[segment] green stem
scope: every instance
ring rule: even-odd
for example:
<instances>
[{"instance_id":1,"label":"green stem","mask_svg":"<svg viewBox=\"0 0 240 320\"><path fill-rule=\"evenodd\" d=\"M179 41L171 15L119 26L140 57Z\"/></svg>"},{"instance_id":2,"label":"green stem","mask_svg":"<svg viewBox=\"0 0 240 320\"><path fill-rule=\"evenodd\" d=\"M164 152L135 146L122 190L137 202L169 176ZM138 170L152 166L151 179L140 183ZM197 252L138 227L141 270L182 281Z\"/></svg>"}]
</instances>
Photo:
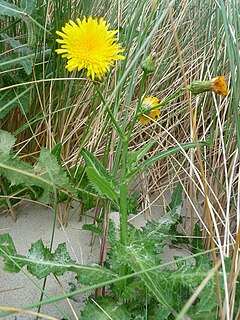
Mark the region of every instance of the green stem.
<instances>
[{"instance_id":1,"label":"green stem","mask_svg":"<svg viewBox=\"0 0 240 320\"><path fill-rule=\"evenodd\" d=\"M124 246L126 246L128 242L128 231L127 212L127 201L128 189L128 185L126 181L127 169L127 162L128 144L128 140L126 135L122 140L123 144L121 160L121 164L120 183L120 243ZM121 277L127 274L127 265L122 265L120 268L119 273L120 277ZM123 289L126 285L126 280L123 280L122 285Z\"/></svg>"},{"instance_id":2,"label":"green stem","mask_svg":"<svg viewBox=\"0 0 240 320\"><path fill-rule=\"evenodd\" d=\"M124 136L123 132L115 118L112 112L106 104L106 102L100 90L98 85L95 82L94 85L100 98L105 106L105 108L108 114L111 119L111 120L115 127L120 137L123 138Z\"/></svg>"},{"instance_id":3,"label":"green stem","mask_svg":"<svg viewBox=\"0 0 240 320\"><path fill-rule=\"evenodd\" d=\"M142 101L142 97L146 80L147 80L147 76L145 72L144 72L142 77L140 89L139 88L138 103L137 108L135 112L134 116L129 128L127 137L128 141L128 143L131 137L132 132L138 117L140 108L141 108Z\"/></svg>"},{"instance_id":4,"label":"green stem","mask_svg":"<svg viewBox=\"0 0 240 320\"><path fill-rule=\"evenodd\" d=\"M117 122L112 112L107 105L105 100L98 86L95 82L94 85L101 100L102 101L109 116L119 135L123 145L122 149L121 162L120 185L120 240L121 244L125 246L127 244L128 236L127 212L127 204L128 186L126 181L127 169L127 162L128 144L129 140L128 136L124 135L124 133ZM125 276L127 269L127 265L120 266L120 276ZM124 288L126 284L126 280L124 280L122 284L122 288Z\"/></svg>"},{"instance_id":5,"label":"green stem","mask_svg":"<svg viewBox=\"0 0 240 320\"><path fill-rule=\"evenodd\" d=\"M142 100L142 96L145 84L147 77L144 72L142 79L140 88L139 93L138 105L135 113L134 118L127 133L124 137L121 137L122 143L123 144L122 151L121 162L120 185L120 241L122 245L126 246L128 242L128 223L127 218L128 210L128 198L127 200L128 192L128 182L126 178L127 174L127 163L128 147L132 132L135 124L137 120L137 115L141 106ZM127 265L122 265L119 270L119 274L121 277L127 275ZM122 288L126 287L126 279L122 283Z\"/></svg>"},{"instance_id":6,"label":"green stem","mask_svg":"<svg viewBox=\"0 0 240 320\"><path fill-rule=\"evenodd\" d=\"M51 238L49 250L52 252L53 245L55 233L57 218L57 198L57 194L56 185L54 184L54 180L53 178L50 170L48 170L48 173L53 184L54 200L54 214L53 221ZM45 277L43 282L42 289L40 297L40 302L42 301L45 294L45 288L47 280L47 277ZM41 305L39 305L38 308L38 313L40 313L41 309ZM40 318L37 316L36 320L37 320Z\"/></svg>"},{"instance_id":7,"label":"green stem","mask_svg":"<svg viewBox=\"0 0 240 320\"><path fill-rule=\"evenodd\" d=\"M123 146L121 159L121 163L120 184L120 241L122 245L126 245L127 243L128 234L127 227L127 202L128 186L126 181L127 169L127 161L128 145L128 141L126 135L124 140L123 138Z\"/></svg>"}]
</instances>

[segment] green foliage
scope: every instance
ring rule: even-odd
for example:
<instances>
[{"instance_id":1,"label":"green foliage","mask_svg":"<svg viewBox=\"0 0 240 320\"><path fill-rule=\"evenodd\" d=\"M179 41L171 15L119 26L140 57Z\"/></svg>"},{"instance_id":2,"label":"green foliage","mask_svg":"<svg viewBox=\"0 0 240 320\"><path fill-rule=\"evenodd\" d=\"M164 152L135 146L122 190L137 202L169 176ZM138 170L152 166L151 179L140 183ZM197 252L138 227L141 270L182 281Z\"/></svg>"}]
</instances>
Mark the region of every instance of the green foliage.
<instances>
[{"instance_id":1,"label":"green foliage","mask_svg":"<svg viewBox=\"0 0 240 320\"><path fill-rule=\"evenodd\" d=\"M12 264L12 260L8 258L10 257L8 256L14 255L16 254L16 250L13 242L12 239L9 234L2 234L4 235L0 235L0 249L1 255L4 259L3 271L4 270L10 272L17 272L19 271L19 267L15 265Z\"/></svg>"},{"instance_id":2,"label":"green foliage","mask_svg":"<svg viewBox=\"0 0 240 320\"><path fill-rule=\"evenodd\" d=\"M143 158L156 142L157 141L150 141L139 150L133 152L129 152L128 157L127 166L128 164L128 171L129 173L136 168L140 160Z\"/></svg>"},{"instance_id":3,"label":"green foliage","mask_svg":"<svg viewBox=\"0 0 240 320\"><path fill-rule=\"evenodd\" d=\"M169 156L174 155L179 152L183 150L187 150L196 147L196 143L192 142L190 143L186 143L179 146L174 147L167 149L169 150L164 151L152 156L146 160L145 160L142 162L136 167L131 168L129 173L127 174L126 178L129 180L136 174L141 171L143 171L147 169L153 164L158 161L163 159ZM207 146L210 144L207 142L199 142L199 147Z\"/></svg>"},{"instance_id":4,"label":"green foliage","mask_svg":"<svg viewBox=\"0 0 240 320\"><path fill-rule=\"evenodd\" d=\"M137 190L135 190L132 194L128 195L127 200L128 205L127 210L128 215L131 214L136 214L137 212L137 211L139 204L138 202L139 198L139 191Z\"/></svg>"},{"instance_id":5,"label":"green foliage","mask_svg":"<svg viewBox=\"0 0 240 320\"><path fill-rule=\"evenodd\" d=\"M118 203L119 194L116 192L111 182L107 181L104 177L102 177L96 169L92 167L87 167L86 170L88 177L91 181L96 189L100 195L105 196L111 200L116 203Z\"/></svg>"},{"instance_id":6,"label":"green foliage","mask_svg":"<svg viewBox=\"0 0 240 320\"><path fill-rule=\"evenodd\" d=\"M100 298L96 300L97 305L95 303L88 301L86 304L84 309L81 314L81 320L91 320L95 319L102 320L108 320L110 316L112 320L129 320L133 319L130 316L130 315L125 306L121 305L120 305L110 298Z\"/></svg>"},{"instance_id":7,"label":"green foliage","mask_svg":"<svg viewBox=\"0 0 240 320\"><path fill-rule=\"evenodd\" d=\"M98 192L97 194L96 190L86 174L82 168L82 176L79 181L78 183L79 185L77 190L78 198L80 199L84 206L84 209L87 210L92 209L96 204L97 200L99 197Z\"/></svg>"},{"instance_id":8,"label":"green foliage","mask_svg":"<svg viewBox=\"0 0 240 320\"><path fill-rule=\"evenodd\" d=\"M166 245L166 241L174 243L179 240L179 234L176 227L180 220L180 214L182 203L182 189L181 184L178 184L173 192L171 201L164 216L157 221L149 222L140 230L132 230L129 244L125 247L118 242L120 236L116 228L111 222L110 227L109 236L111 245L110 260L108 263L114 271L118 270L122 264L126 264L128 272L140 273L138 276L127 280L127 284L122 292L121 286L118 283L114 284L112 288L118 300L123 301L128 308L136 317L136 319L144 319L145 312L141 306L146 302L146 287L147 291L148 303L145 307L151 314L151 310L161 308L164 316L158 318L153 311L154 316L149 315L149 319L169 319L173 316L175 317L199 285L205 279L212 267L211 260L205 255L198 256L176 262L173 270L169 270L161 267L162 249ZM218 305L215 278L213 276L192 306L189 315L196 316L200 319L207 313L212 314L217 311ZM202 240L198 237L198 250L193 249L194 253L198 253L202 252ZM196 232L200 237L200 231L198 227L195 227ZM222 282L224 273L220 272L219 274ZM145 273L144 270L150 270Z\"/></svg>"},{"instance_id":9,"label":"green foliage","mask_svg":"<svg viewBox=\"0 0 240 320\"><path fill-rule=\"evenodd\" d=\"M30 53L30 51L28 47L22 47L20 41L10 37L6 34L2 34L1 37L1 38L5 40L5 43L10 45L10 47L14 49L13 52L19 53L23 55L24 56L28 56ZM32 60L29 58L25 58L27 59L21 60L19 62L22 66L27 75L31 74L32 70Z\"/></svg>"},{"instance_id":10,"label":"green foliage","mask_svg":"<svg viewBox=\"0 0 240 320\"><path fill-rule=\"evenodd\" d=\"M82 230L85 230L90 231L98 235L101 235L102 234L102 230L101 228L96 226L92 224L85 224L82 226Z\"/></svg>"},{"instance_id":11,"label":"green foliage","mask_svg":"<svg viewBox=\"0 0 240 320\"><path fill-rule=\"evenodd\" d=\"M180 221L180 210L182 202L181 196L182 192L180 183L174 191L166 214L156 222L149 222L141 231L129 226L130 230L129 242L127 246L123 246L119 241L120 236L119 231L112 222L110 223L109 238L111 249L108 260L104 269L97 266L83 266L75 263L68 254L65 244L60 244L53 254L40 240L33 244L26 256L19 255L10 236L6 234L0 236L0 253L4 261L3 267L6 272L19 272L25 265L31 274L40 279L44 278L53 273L60 276L69 271L74 272L79 283L86 285L96 285L104 281L108 282L117 279L119 271L122 265L127 265L127 271L132 277L126 280L126 284L123 288L117 281L110 286L115 296L97 299L98 306L90 299L86 304L80 319L108 319L108 315L113 319L126 319L145 320L147 314L147 319L154 320L170 320L178 314L195 290L206 277L212 268L212 261L205 255L196 256L192 255L188 258L176 260L174 269L170 270L161 265L161 256L166 240L171 241L176 238L171 229ZM212 277L194 302L187 315L202 320L207 315L213 319L218 306L215 277ZM197 254L202 253L202 241L198 238L192 249ZM200 228L195 227L195 236L201 236ZM223 283L223 271L219 270L220 283ZM226 263L228 273L232 261Z\"/></svg>"},{"instance_id":12,"label":"green foliage","mask_svg":"<svg viewBox=\"0 0 240 320\"><path fill-rule=\"evenodd\" d=\"M53 187L59 188L63 191L64 190L73 195L77 193L71 184L65 169L59 164L57 158L51 154L49 150L45 148L42 148L37 162L34 166L33 170L35 175L39 176L45 181L52 182L46 184L45 182L41 183L38 182L38 185L42 186L44 190L44 194L47 196L53 191Z\"/></svg>"},{"instance_id":13,"label":"green foliage","mask_svg":"<svg viewBox=\"0 0 240 320\"><path fill-rule=\"evenodd\" d=\"M26 0L22 1L22 6L21 8L13 4L3 0L0 0L0 3L1 15L4 15L17 18L22 18L22 15L31 14L32 11L34 7L34 0Z\"/></svg>"},{"instance_id":14,"label":"green foliage","mask_svg":"<svg viewBox=\"0 0 240 320\"><path fill-rule=\"evenodd\" d=\"M0 119L1 119L7 115L11 110L17 107L23 112L28 112L29 110L30 88L26 89L24 85L23 87L19 87L15 90L12 90L6 91L1 95L0 100L0 106L1 104L0 113Z\"/></svg>"},{"instance_id":15,"label":"green foliage","mask_svg":"<svg viewBox=\"0 0 240 320\"><path fill-rule=\"evenodd\" d=\"M64 243L58 245L58 246L54 253L51 253L49 249L43 245L42 239L34 243L33 243L27 255L24 256L17 254L13 241L9 234L0 235L0 256L2 256L4 260L3 269L8 272L19 272L23 266L27 266L28 271L39 279L45 278L52 273L59 276L69 271L76 273L76 279L83 284L96 284L102 281L107 281L116 278L116 274L104 268L100 268L99 266L82 266L74 262L70 257L67 251L66 246Z\"/></svg>"},{"instance_id":16,"label":"green foliage","mask_svg":"<svg viewBox=\"0 0 240 320\"><path fill-rule=\"evenodd\" d=\"M21 1L21 8L16 5L3 0L0 0L0 11L2 16L6 16L11 17L22 20L25 24L27 28L28 38L28 46L32 48L35 44L37 39L36 34L37 36L37 31L40 26L43 30L43 27L33 18L35 18L35 14L34 13L36 10L35 1L33 0L25 0ZM32 64L29 71L30 72L26 74L31 74ZM11 60L10 58L9 61ZM1 68L1 63L0 66Z\"/></svg>"},{"instance_id":17,"label":"green foliage","mask_svg":"<svg viewBox=\"0 0 240 320\"><path fill-rule=\"evenodd\" d=\"M99 200L99 195L96 191L92 183L87 176L85 168L81 166L78 166L77 169L73 167L69 169L69 175L71 180L77 191L77 196L83 205L83 209L86 210L92 209L96 205L97 201L98 198Z\"/></svg>"},{"instance_id":18,"label":"green foliage","mask_svg":"<svg viewBox=\"0 0 240 320\"><path fill-rule=\"evenodd\" d=\"M87 167L94 168L98 174L104 178L107 182L111 182L114 187L117 187L117 181L111 175L97 158L90 152L84 148L82 150L82 155L84 159L87 166Z\"/></svg>"},{"instance_id":19,"label":"green foliage","mask_svg":"<svg viewBox=\"0 0 240 320\"><path fill-rule=\"evenodd\" d=\"M82 155L84 159L87 166L86 171L88 177L91 182L96 190L101 196L106 197L113 201L116 204L118 204L119 193L118 189L118 185L116 181L104 167L98 159L90 152L84 148L82 150Z\"/></svg>"},{"instance_id":20,"label":"green foliage","mask_svg":"<svg viewBox=\"0 0 240 320\"><path fill-rule=\"evenodd\" d=\"M55 191L53 190L58 189L65 193L72 195L77 194L74 188L71 184L65 170L58 162L57 158L51 154L49 150L45 148L42 148L39 156L35 165L33 166L25 162L20 160L12 154L11 150L16 139L8 132L1 130L0 133L0 174L9 181L11 187L17 186L19 191L26 187L29 191L30 195L35 189L35 192L40 193L39 187L42 189L41 196L42 202L50 203L50 195Z\"/></svg>"}]
</instances>

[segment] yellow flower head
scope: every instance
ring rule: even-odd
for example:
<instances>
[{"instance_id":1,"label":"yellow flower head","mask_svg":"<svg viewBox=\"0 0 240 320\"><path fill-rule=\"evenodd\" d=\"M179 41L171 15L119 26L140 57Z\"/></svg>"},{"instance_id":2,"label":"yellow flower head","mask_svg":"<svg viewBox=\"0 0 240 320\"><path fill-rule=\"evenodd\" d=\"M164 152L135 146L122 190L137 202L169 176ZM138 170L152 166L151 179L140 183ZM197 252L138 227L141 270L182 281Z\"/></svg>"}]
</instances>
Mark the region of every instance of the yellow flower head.
<instances>
[{"instance_id":1,"label":"yellow flower head","mask_svg":"<svg viewBox=\"0 0 240 320\"><path fill-rule=\"evenodd\" d=\"M118 55L125 50L120 45L116 43L117 39L114 35L119 31L115 30L108 30L110 25L102 18L98 20L90 17L87 20L85 16L83 20L77 19L77 24L71 20L62 28L62 32L56 31L57 34L63 38L55 40L61 44L61 49L56 50L57 54L62 54L62 57L68 59L66 67L70 72L77 68L78 70L87 69L87 77L91 76L94 81L95 75L100 79L106 72L110 70L110 66L113 66L115 60L124 60L126 56Z\"/></svg>"},{"instance_id":2,"label":"yellow flower head","mask_svg":"<svg viewBox=\"0 0 240 320\"><path fill-rule=\"evenodd\" d=\"M217 77L211 80L213 86L212 91L216 93L217 94L224 95L222 96L227 96L228 94L227 85L225 80L224 77L220 76Z\"/></svg>"},{"instance_id":3,"label":"yellow flower head","mask_svg":"<svg viewBox=\"0 0 240 320\"><path fill-rule=\"evenodd\" d=\"M156 121L160 116L160 108L156 108L152 110L151 110L145 115L140 115L139 114L138 119L142 124L147 125L148 125L151 119L156 122ZM158 98L154 97L145 97L142 103L142 110L151 108L158 105L159 103L159 102Z\"/></svg>"}]
</instances>

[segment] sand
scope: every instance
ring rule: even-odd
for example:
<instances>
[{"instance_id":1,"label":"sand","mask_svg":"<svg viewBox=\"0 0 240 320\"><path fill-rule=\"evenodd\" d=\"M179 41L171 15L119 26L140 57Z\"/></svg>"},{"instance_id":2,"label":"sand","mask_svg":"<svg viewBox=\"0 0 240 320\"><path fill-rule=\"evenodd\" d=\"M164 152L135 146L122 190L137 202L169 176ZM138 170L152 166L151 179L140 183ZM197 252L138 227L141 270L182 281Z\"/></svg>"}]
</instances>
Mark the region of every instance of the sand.
<instances>
[{"instance_id":1,"label":"sand","mask_svg":"<svg viewBox=\"0 0 240 320\"><path fill-rule=\"evenodd\" d=\"M18 253L25 255L32 244L42 238L44 245L49 246L52 232L53 217L54 213L52 209L39 204L26 203L19 206L17 210L17 223L13 222L9 214L0 216L0 234L9 233L13 240ZM56 228L55 233L53 251L61 243L65 242L71 258L81 264L88 264L97 263L99 256L99 239L96 238L93 246L90 246L92 236L90 232L82 229L83 223L91 223L92 220L88 221L84 220L79 222L78 215L79 208L72 209L72 215L68 228ZM38 301L40 297L43 280L39 281L36 277L32 276L24 267L21 272L14 274L3 272L0 258L0 306L20 308ZM82 295L74 297L74 300L63 300L54 305L52 304L42 306L41 313L58 319L66 319L73 320L77 319L87 297L87 293ZM82 287L75 281L75 274L70 272L58 277L60 285L54 276L50 275L47 279L45 291L45 298L60 295L69 291L71 283L75 285L77 290ZM152 218L157 219L163 212L164 205L157 202L151 205L151 211L147 214L141 214L136 218L131 220L132 224L139 228L146 224L146 219ZM187 248L180 248L166 246L164 252L164 258L163 262L173 261L175 256L186 256L190 254ZM14 315L5 316L1 319L11 320L36 319L31 315L15 313ZM117 224L119 220L119 214L115 212L111 214L111 217ZM189 215L189 205L184 205L182 211L185 215ZM64 316L58 308L64 311ZM37 309L32 309L32 311L37 311ZM168 196L168 203L170 197Z\"/></svg>"}]
</instances>

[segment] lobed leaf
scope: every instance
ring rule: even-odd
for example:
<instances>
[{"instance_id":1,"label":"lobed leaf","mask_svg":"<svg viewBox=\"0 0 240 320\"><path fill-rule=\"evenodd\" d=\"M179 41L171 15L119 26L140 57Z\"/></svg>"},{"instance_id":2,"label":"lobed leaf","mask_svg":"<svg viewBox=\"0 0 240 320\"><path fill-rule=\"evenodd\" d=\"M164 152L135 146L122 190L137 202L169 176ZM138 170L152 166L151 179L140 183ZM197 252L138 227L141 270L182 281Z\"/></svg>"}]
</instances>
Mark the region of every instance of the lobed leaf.
<instances>
[{"instance_id":1,"label":"lobed leaf","mask_svg":"<svg viewBox=\"0 0 240 320\"><path fill-rule=\"evenodd\" d=\"M21 161L16 157L11 154L11 149L15 141L15 139L9 132L1 130L0 133L0 173L10 182L11 186L20 186L33 190L33 188L40 188L44 191L42 193L37 190L37 194L41 194L41 200L50 203L50 194L54 192L55 188L66 194L77 195L76 190L70 182L66 170L58 163L58 159L53 155L52 155L48 149L44 148L41 149L40 154L35 165L33 166L23 161Z\"/></svg>"},{"instance_id":2,"label":"lobed leaf","mask_svg":"<svg viewBox=\"0 0 240 320\"><path fill-rule=\"evenodd\" d=\"M88 285L97 284L100 282L107 281L116 278L116 274L104 268L97 266L83 266L78 264L72 260L67 251L66 245L65 243L59 244L55 252L51 253L49 249L43 245L42 239L37 241L38 242L32 244L28 254L24 256L17 254L12 240L9 234L0 235L0 256L4 258L4 263L3 267L6 272L19 272L23 266L27 266L28 271L39 279L45 278L52 273L59 276L69 271L76 273L78 282Z\"/></svg>"}]
</instances>

